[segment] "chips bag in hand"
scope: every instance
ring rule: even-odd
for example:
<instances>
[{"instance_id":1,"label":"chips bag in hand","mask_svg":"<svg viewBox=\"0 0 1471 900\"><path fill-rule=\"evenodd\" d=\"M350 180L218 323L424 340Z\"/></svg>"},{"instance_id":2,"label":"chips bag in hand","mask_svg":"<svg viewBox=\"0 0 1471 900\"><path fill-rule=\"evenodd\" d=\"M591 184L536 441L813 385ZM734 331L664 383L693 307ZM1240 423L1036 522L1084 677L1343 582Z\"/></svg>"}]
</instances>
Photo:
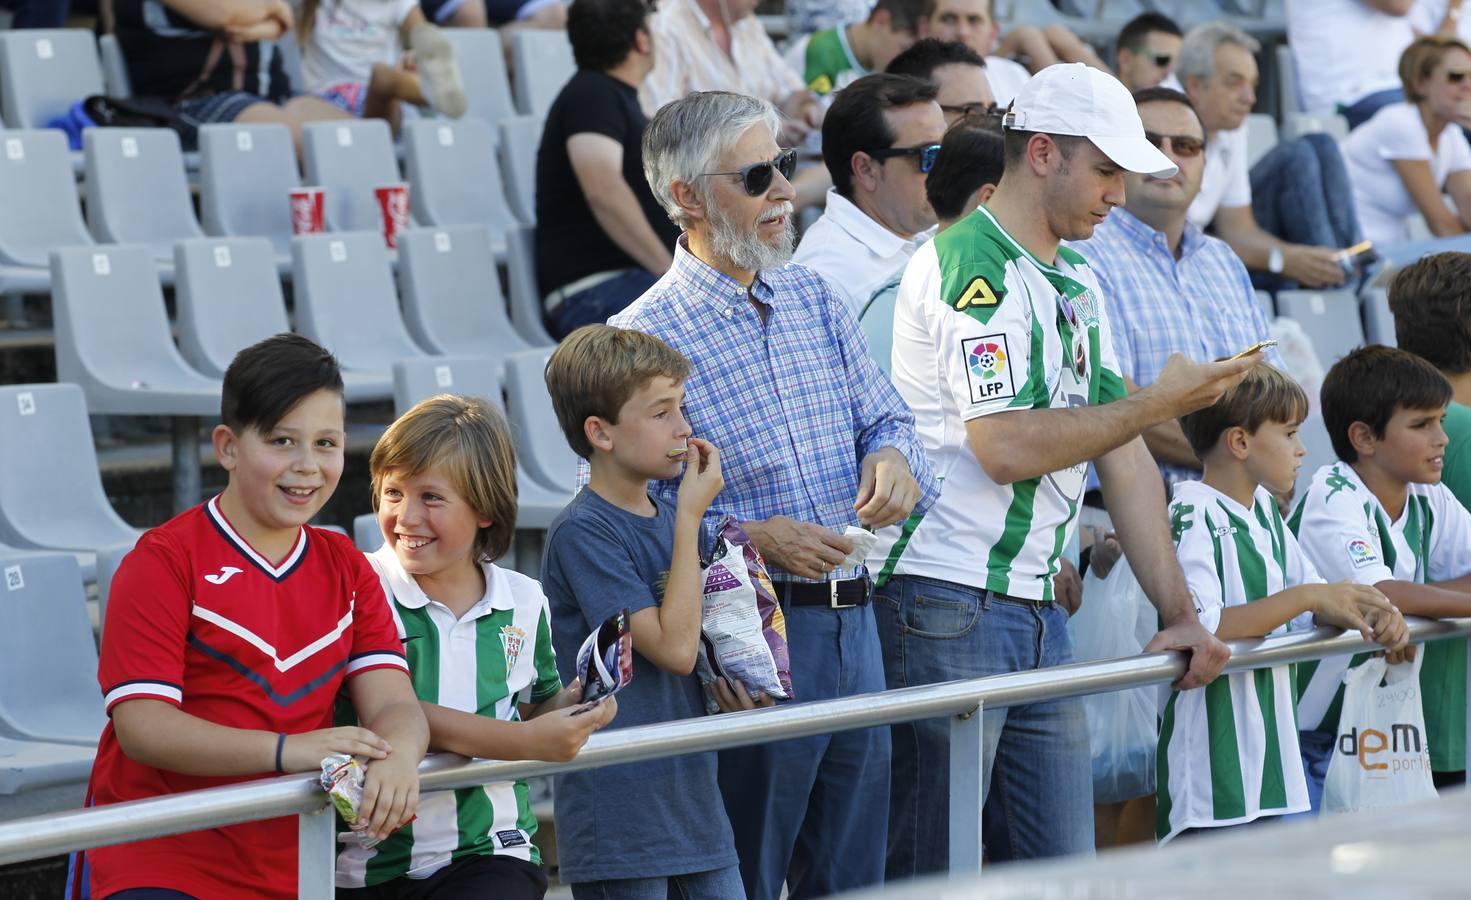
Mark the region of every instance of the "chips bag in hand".
<instances>
[{"instance_id":1,"label":"chips bag in hand","mask_svg":"<svg viewBox=\"0 0 1471 900\"><path fill-rule=\"evenodd\" d=\"M780 700L793 699L785 621L765 565L755 547L734 518L726 517L717 532L717 540L709 565L703 570L702 632L696 669L707 688L707 708L716 711L708 685L718 678L742 682L754 700L759 692Z\"/></svg>"},{"instance_id":2,"label":"chips bag in hand","mask_svg":"<svg viewBox=\"0 0 1471 900\"><path fill-rule=\"evenodd\" d=\"M617 692L631 681L633 676L632 636L629 624L629 611L625 609L608 619L583 642L578 654L577 672L582 684L582 699L586 709L590 709L594 703Z\"/></svg>"},{"instance_id":3,"label":"chips bag in hand","mask_svg":"<svg viewBox=\"0 0 1471 900\"><path fill-rule=\"evenodd\" d=\"M366 834L367 821L360 821L359 812L361 807L366 769L349 755L335 754L322 759L320 782L341 817L351 830L352 835L342 835L339 839L348 840L354 837L364 849L372 849L381 841Z\"/></svg>"}]
</instances>

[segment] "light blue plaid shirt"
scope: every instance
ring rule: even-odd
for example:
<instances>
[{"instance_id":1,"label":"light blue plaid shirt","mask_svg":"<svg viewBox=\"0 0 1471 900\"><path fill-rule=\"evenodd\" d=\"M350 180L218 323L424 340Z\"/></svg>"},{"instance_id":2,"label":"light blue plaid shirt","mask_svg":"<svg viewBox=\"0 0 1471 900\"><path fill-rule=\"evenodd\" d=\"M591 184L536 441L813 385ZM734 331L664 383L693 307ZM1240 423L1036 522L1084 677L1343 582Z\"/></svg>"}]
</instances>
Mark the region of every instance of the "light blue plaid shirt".
<instances>
[{"instance_id":1,"label":"light blue plaid shirt","mask_svg":"<svg viewBox=\"0 0 1471 900\"><path fill-rule=\"evenodd\" d=\"M692 371L686 383L686 412L695 436L710 440L720 451L725 485L705 519L707 541L725 514L746 522L782 515L839 531L858 523L854 509L862 458L883 447L893 447L906 457L923 494L915 510L925 512L938 495L938 487L924 451L916 438L912 413L868 355L866 343L849 304L812 271L795 263L759 273L750 289L693 257L680 237L671 269L644 295L607 323L656 335L691 359ZM678 480L652 484L653 492L675 502ZM832 579L853 578L864 571L862 567L836 569ZM765 324L747 296L769 308ZM586 483L586 463L579 467L579 484ZM777 569L773 577L793 578Z\"/></svg>"},{"instance_id":2,"label":"light blue plaid shirt","mask_svg":"<svg viewBox=\"0 0 1471 900\"><path fill-rule=\"evenodd\" d=\"M1157 379L1170 353L1179 352L1196 361L1208 361L1234 354L1271 335L1269 325L1257 302L1246 267L1225 242L1204 234L1198 226L1187 222L1182 238L1180 259L1176 260L1163 233L1144 223L1121 207L1112 210L1090 239L1072 244L1087 260L1100 285L1109 314L1120 372L1143 388ZM1162 474L1170 482L1197 477L1199 471L1161 463ZM1267 351L1267 361L1281 369L1281 358L1274 349Z\"/></svg>"}]
</instances>

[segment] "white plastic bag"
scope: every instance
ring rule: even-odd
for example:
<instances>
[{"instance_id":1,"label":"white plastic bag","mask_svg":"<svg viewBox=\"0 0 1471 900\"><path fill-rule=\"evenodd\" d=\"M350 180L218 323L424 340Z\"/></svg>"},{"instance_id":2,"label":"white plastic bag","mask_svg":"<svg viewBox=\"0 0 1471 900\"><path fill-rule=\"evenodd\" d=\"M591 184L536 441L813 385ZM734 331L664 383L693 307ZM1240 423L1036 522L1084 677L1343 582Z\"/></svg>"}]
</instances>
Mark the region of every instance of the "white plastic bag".
<instances>
[{"instance_id":1,"label":"white plastic bag","mask_svg":"<svg viewBox=\"0 0 1471 900\"><path fill-rule=\"evenodd\" d=\"M1311 339L1298 321L1286 317L1277 317L1270 322L1270 337L1278 341L1278 352L1288 374L1300 384L1309 399L1309 412L1317 411L1319 404L1319 390L1325 375L1324 366Z\"/></svg>"},{"instance_id":2,"label":"white plastic bag","mask_svg":"<svg viewBox=\"0 0 1471 900\"><path fill-rule=\"evenodd\" d=\"M1326 774L1322 802L1324 812L1344 812L1362 809L1384 809L1438 796L1433 784L1420 692L1420 672L1424 654L1418 654L1412 663L1389 666L1382 657L1375 657L1344 673L1346 688L1330 763Z\"/></svg>"},{"instance_id":3,"label":"white plastic bag","mask_svg":"<svg viewBox=\"0 0 1471 900\"><path fill-rule=\"evenodd\" d=\"M1155 793L1155 761L1158 730L1158 696L1152 687L1144 687L1083 697L1089 726L1095 803L1119 802ZM1083 605L1068 623L1077 662L1138 655L1157 630L1157 617L1125 558L1120 558L1104 579L1098 579L1091 568L1083 579Z\"/></svg>"}]
</instances>

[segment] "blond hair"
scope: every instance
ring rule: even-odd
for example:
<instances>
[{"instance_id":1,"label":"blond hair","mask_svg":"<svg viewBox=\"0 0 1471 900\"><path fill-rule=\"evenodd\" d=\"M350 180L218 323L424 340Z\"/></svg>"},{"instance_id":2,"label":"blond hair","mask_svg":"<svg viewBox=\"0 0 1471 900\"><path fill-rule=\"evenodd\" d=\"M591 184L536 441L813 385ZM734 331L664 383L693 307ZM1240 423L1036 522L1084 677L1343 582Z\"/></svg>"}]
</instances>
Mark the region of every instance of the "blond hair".
<instances>
[{"instance_id":1,"label":"blond hair","mask_svg":"<svg viewBox=\"0 0 1471 900\"><path fill-rule=\"evenodd\" d=\"M1196 456L1203 461L1207 453L1214 448L1224 432L1233 427L1241 427L1252 434L1268 422L1291 424L1299 423L1306 417L1309 406L1306 394L1296 381L1271 365L1262 362L1249 372L1243 381L1229 390L1212 405L1181 417L1180 423L1185 436Z\"/></svg>"},{"instance_id":2,"label":"blond hair","mask_svg":"<svg viewBox=\"0 0 1471 900\"><path fill-rule=\"evenodd\" d=\"M390 471L411 478L437 465L446 473L455 492L466 501L479 519L489 520L491 524L478 530L473 549L476 562L490 562L504 555L512 545L518 502L515 453L509 428L498 409L480 398L443 394L421 401L390 425L375 446L369 459L373 510L378 511L383 480Z\"/></svg>"},{"instance_id":3,"label":"blond hair","mask_svg":"<svg viewBox=\"0 0 1471 900\"><path fill-rule=\"evenodd\" d=\"M572 450L581 457L590 459L593 449L585 433L586 418L596 416L616 425L620 410L632 395L656 377L664 376L681 383L689 374L691 364L683 355L658 338L645 333L603 325L589 325L578 329L566 338L551 355L545 370L545 379L559 423Z\"/></svg>"},{"instance_id":4,"label":"blond hair","mask_svg":"<svg viewBox=\"0 0 1471 900\"><path fill-rule=\"evenodd\" d=\"M1426 98L1417 91L1417 85L1430 76L1448 53L1455 48L1471 55L1471 47L1457 38L1431 35L1416 39L1401 55L1398 68L1398 74L1402 84L1406 101L1417 104Z\"/></svg>"}]
</instances>

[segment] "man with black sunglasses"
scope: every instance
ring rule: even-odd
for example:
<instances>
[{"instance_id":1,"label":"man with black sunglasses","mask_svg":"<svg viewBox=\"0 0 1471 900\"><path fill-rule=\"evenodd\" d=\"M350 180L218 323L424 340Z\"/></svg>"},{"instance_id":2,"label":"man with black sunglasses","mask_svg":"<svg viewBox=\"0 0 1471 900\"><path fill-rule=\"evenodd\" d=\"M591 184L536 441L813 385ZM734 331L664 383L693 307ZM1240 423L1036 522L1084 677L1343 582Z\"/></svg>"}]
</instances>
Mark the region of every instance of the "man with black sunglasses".
<instances>
[{"instance_id":1,"label":"man with black sunglasses","mask_svg":"<svg viewBox=\"0 0 1471 900\"><path fill-rule=\"evenodd\" d=\"M858 315L876 288L905 265L919 245L931 235L936 219L925 194L925 180L939 153L946 122L936 101L936 85L902 75L876 74L860 78L839 92L822 125L824 161L835 186L828 191L825 213L807 230L793 259L819 273Z\"/></svg>"},{"instance_id":2,"label":"man with black sunglasses","mask_svg":"<svg viewBox=\"0 0 1471 900\"><path fill-rule=\"evenodd\" d=\"M1178 57L1183 35L1181 28L1170 17L1158 12L1143 12L1124 25L1116 39L1115 68L1119 80L1132 92L1158 86L1172 73L1175 61Z\"/></svg>"}]
</instances>

